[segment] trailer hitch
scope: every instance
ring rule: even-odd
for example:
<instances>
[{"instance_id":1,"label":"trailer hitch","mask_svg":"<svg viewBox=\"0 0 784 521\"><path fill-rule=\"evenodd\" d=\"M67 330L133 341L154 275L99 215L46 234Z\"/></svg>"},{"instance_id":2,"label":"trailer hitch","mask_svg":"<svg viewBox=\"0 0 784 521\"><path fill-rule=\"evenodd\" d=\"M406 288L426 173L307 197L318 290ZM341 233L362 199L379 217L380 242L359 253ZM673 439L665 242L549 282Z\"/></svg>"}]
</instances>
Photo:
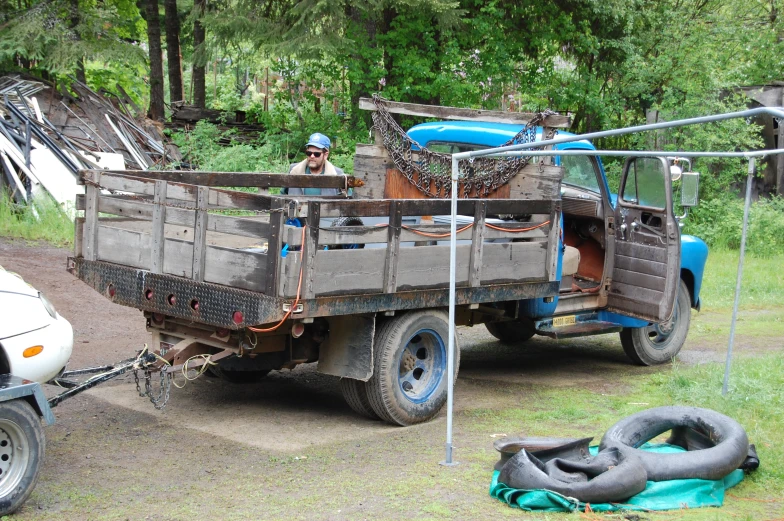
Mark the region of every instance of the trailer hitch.
<instances>
[{"instance_id":1,"label":"trailer hitch","mask_svg":"<svg viewBox=\"0 0 784 521\"><path fill-rule=\"evenodd\" d=\"M53 408L63 401L100 384L124 374L130 370L147 370L156 363L157 359L155 354L148 352L120 362L116 364L76 370L66 371L54 379L50 383L66 388L67 390L53 397L48 400L49 406ZM73 377L97 373L96 375L80 383L69 379Z\"/></svg>"}]
</instances>

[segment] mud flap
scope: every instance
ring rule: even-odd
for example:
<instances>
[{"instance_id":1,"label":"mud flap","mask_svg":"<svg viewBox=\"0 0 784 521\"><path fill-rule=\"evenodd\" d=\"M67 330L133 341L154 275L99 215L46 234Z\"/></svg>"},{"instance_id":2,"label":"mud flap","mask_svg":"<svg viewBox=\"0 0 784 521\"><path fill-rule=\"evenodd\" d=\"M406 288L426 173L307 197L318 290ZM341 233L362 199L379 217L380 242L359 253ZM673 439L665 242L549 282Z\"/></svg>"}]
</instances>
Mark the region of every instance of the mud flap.
<instances>
[{"instance_id":1,"label":"mud flap","mask_svg":"<svg viewBox=\"0 0 784 521\"><path fill-rule=\"evenodd\" d=\"M354 379L368 382L373 373L373 351L375 328L375 314L365 314L363 315L348 315L329 317L329 335L320 347L317 371L324 374Z\"/></svg>"}]
</instances>

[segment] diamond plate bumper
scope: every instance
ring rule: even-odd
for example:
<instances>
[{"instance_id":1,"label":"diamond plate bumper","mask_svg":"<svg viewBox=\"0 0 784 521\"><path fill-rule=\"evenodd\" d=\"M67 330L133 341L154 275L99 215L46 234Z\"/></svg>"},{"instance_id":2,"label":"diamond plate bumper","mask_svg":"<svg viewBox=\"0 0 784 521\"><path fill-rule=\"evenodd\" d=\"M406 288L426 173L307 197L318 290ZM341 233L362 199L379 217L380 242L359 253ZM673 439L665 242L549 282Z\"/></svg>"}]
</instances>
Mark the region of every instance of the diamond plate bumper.
<instances>
[{"instance_id":1,"label":"diamond plate bumper","mask_svg":"<svg viewBox=\"0 0 784 521\"><path fill-rule=\"evenodd\" d=\"M189 320L194 322L232 329L240 329L250 325L269 323L282 319L285 314L283 307L284 300L249 291L214 284L198 282L171 275L153 274L148 271L99 261L90 261L80 258L68 258L68 271L113 302L145 311L154 312ZM233 318L238 310L243 314L243 321L237 324Z\"/></svg>"}]
</instances>

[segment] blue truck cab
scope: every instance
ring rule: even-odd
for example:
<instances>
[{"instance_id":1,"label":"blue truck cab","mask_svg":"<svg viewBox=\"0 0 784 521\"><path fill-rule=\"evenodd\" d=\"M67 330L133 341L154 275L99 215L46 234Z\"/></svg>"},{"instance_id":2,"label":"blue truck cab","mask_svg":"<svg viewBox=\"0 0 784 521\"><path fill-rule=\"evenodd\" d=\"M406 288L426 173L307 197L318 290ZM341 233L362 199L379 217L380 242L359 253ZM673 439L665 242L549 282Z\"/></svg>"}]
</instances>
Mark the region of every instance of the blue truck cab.
<instances>
[{"instance_id":1,"label":"blue truck cab","mask_svg":"<svg viewBox=\"0 0 784 521\"><path fill-rule=\"evenodd\" d=\"M636 157L627 159L618 194L611 193L600 157L591 155L573 156L555 156L555 164L563 168L561 191L561 234L557 274L561 289L557 296L517 301L511 318L488 319L485 325L490 333L503 342L522 342L537 334L559 339L615 332L619 332L624 351L635 364L652 365L671 361L681 349L688 333L692 308L699 310L701 282L709 248L700 238L680 233L680 218L674 214L674 193L679 178L667 159L656 157ZM426 122L411 128L407 134L415 142L433 151L450 154L502 146L523 129L523 125L474 121ZM554 145L557 150L596 150L586 139ZM557 136L574 135L559 130ZM539 127L536 139L542 139Z\"/></svg>"}]
</instances>

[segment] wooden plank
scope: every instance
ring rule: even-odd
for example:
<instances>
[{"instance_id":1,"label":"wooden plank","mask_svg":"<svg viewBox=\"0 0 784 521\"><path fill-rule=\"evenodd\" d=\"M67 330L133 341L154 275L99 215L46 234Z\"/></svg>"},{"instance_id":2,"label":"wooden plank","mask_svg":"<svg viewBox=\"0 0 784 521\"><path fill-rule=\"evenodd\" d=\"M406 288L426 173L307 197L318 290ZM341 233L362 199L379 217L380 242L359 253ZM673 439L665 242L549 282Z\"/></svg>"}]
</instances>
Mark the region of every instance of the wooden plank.
<instances>
[{"instance_id":1,"label":"wooden plank","mask_svg":"<svg viewBox=\"0 0 784 521\"><path fill-rule=\"evenodd\" d=\"M486 208L487 206L485 200L476 204L474 219L474 225L472 228L472 245L469 264L469 285L472 287L479 287L481 280L481 270L483 249L484 243Z\"/></svg>"},{"instance_id":2,"label":"wooden plank","mask_svg":"<svg viewBox=\"0 0 784 521\"><path fill-rule=\"evenodd\" d=\"M532 113L520 113L461 108L385 101L384 104L388 112L392 113L435 118L443 120L470 120L503 123L509 123L526 124L536 116ZM571 124L569 116L554 115L545 117L542 125L548 127L569 128ZM359 105L360 110L377 111L376 107L371 98L360 98Z\"/></svg>"},{"instance_id":3,"label":"wooden plank","mask_svg":"<svg viewBox=\"0 0 784 521\"><path fill-rule=\"evenodd\" d=\"M385 261L384 282L383 284L385 293L392 293L396 290L398 262L400 246L400 237L403 213L402 205L402 201L393 201L389 206L390 208L387 246Z\"/></svg>"},{"instance_id":4,"label":"wooden plank","mask_svg":"<svg viewBox=\"0 0 784 521\"><path fill-rule=\"evenodd\" d=\"M165 180L172 183L207 186L212 187L257 187L261 188L276 187L282 187L345 188L347 181L349 187L353 187L355 182L354 176L330 176L296 175L283 173L253 172L231 173L233 172L171 171L107 170L106 172L126 176L156 180Z\"/></svg>"},{"instance_id":5,"label":"wooden plank","mask_svg":"<svg viewBox=\"0 0 784 521\"><path fill-rule=\"evenodd\" d=\"M316 252L316 272L313 285L314 296L383 293L386 253L384 249L359 249L355 250L320 250ZM513 243L485 243L481 269L481 285L547 281L547 275L545 263L547 242L517 242ZM396 291L418 290L448 287L449 277L449 245L401 248L399 253ZM457 274L456 281L459 286L468 286L471 245L457 245ZM294 297L298 274L294 268L287 275L285 297Z\"/></svg>"},{"instance_id":6,"label":"wooden plank","mask_svg":"<svg viewBox=\"0 0 784 521\"><path fill-rule=\"evenodd\" d=\"M254 211L264 211L287 207L291 203L291 199L223 189L211 189L209 204L214 207L233 208ZM128 177L118 173L106 174L102 179L102 187L109 190L135 193L145 195L154 195L155 179L149 179ZM174 183L169 183L167 193L169 198L196 203L197 185ZM85 175L90 170L82 170L80 175Z\"/></svg>"},{"instance_id":7,"label":"wooden plank","mask_svg":"<svg viewBox=\"0 0 784 521\"><path fill-rule=\"evenodd\" d=\"M560 202L553 204L553 209L550 215L550 227L548 241L546 264L549 275L548 280L553 281L557 279L557 265L559 253L559 239L561 235L560 229L561 215L561 209Z\"/></svg>"},{"instance_id":8,"label":"wooden plank","mask_svg":"<svg viewBox=\"0 0 784 521\"><path fill-rule=\"evenodd\" d=\"M143 195L154 196L155 191L156 181L152 180L126 177L115 174L107 174L102 176L101 181L101 188L112 191L129 192ZM182 185L172 184L167 190L168 198L191 202L195 202L196 198L196 187L191 185Z\"/></svg>"},{"instance_id":9,"label":"wooden plank","mask_svg":"<svg viewBox=\"0 0 784 521\"><path fill-rule=\"evenodd\" d=\"M207 244L206 240L208 225L208 215L207 210L210 188L203 186L199 186L198 190L197 205L198 210L195 212L194 235L194 243L192 261L193 280L200 282L204 282Z\"/></svg>"},{"instance_id":10,"label":"wooden plank","mask_svg":"<svg viewBox=\"0 0 784 521\"><path fill-rule=\"evenodd\" d=\"M269 223L258 218L244 218L212 213L207 221L207 231L257 238L267 237L269 233ZM151 199L149 202L129 199L121 195L110 196L99 195L99 209L101 213L117 215L140 220L152 220L154 206ZM165 217L165 223L192 227L195 217L194 211L168 205ZM85 207L85 198L82 194L76 197L76 209L82 211Z\"/></svg>"},{"instance_id":11,"label":"wooden plank","mask_svg":"<svg viewBox=\"0 0 784 521\"><path fill-rule=\"evenodd\" d=\"M444 197L444 189L446 185L441 187L441 192L437 194L435 183L431 183L429 191L429 196L416 187L404 174L395 168L391 168L386 171L384 190L384 197L392 199L429 199L433 197ZM509 199L511 193L509 184L506 184L491 192L485 197L481 197L478 192L482 189L477 188L473 188L467 197L462 196L462 187L458 191L460 199L471 198ZM419 177L419 173L415 172L413 176L415 183Z\"/></svg>"},{"instance_id":12,"label":"wooden plank","mask_svg":"<svg viewBox=\"0 0 784 521\"><path fill-rule=\"evenodd\" d=\"M267 278L265 290L265 294L270 295L277 295L278 281L278 266L283 240L283 229L285 216L283 212L277 212L270 215L270 229L267 243L268 261L266 272Z\"/></svg>"},{"instance_id":13,"label":"wooden plank","mask_svg":"<svg viewBox=\"0 0 784 521\"><path fill-rule=\"evenodd\" d=\"M371 145L361 145L357 144L354 160L354 174L355 178L362 182L363 186L354 189L354 197L358 199L380 199L384 198L384 193L387 169L396 167L383 146Z\"/></svg>"},{"instance_id":14,"label":"wooden plank","mask_svg":"<svg viewBox=\"0 0 784 521\"><path fill-rule=\"evenodd\" d=\"M83 237L85 221L85 218L81 217L76 217L74 221L74 257L83 257Z\"/></svg>"},{"instance_id":15,"label":"wooden plank","mask_svg":"<svg viewBox=\"0 0 784 521\"><path fill-rule=\"evenodd\" d=\"M314 281L316 270L316 259L319 243L320 202L310 202L308 205L308 223L306 235L306 244L304 254L304 258L305 265L303 269L304 285L302 293L304 299L315 297L315 287L316 281Z\"/></svg>"},{"instance_id":16,"label":"wooden plank","mask_svg":"<svg viewBox=\"0 0 784 521\"><path fill-rule=\"evenodd\" d=\"M96 260L96 256L98 237L98 226L99 208L98 198L100 192L96 185L100 184L101 176L101 172L93 172L84 180L88 181L85 188L85 218L83 250L85 260Z\"/></svg>"},{"instance_id":17,"label":"wooden plank","mask_svg":"<svg viewBox=\"0 0 784 521\"><path fill-rule=\"evenodd\" d=\"M204 281L254 291L263 292L266 286L266 275L267 255L264 254L214 246L208 246L206 251L205 272ZM148 269L151 252L151 234L121 229L106 225L100 225L101 240L98 245L97 260L109 262L142 269ZM165 239L166 254L162 273L191 278L192 272L193 242L176 239Z\"/></svg>"},{"instance_id":18,"label":"wooden plank","mask_svg":"<svg viewBox=\"0 0 784 521\"><path fill-rule=\"evenodd\" d=\"M388 231L386 226L347 226L345 227L332 227L320 230L319 240L321 244L332 245L369 244L388 243ZM483 234L484 240L499 239L514 239L523 238L531 240L540 240L549 238L549 225L537 227L550 219L549 215L542 214L532 216L532 222L515 222L493 223L494 227L511 229L534 228L525 232L507 232L485 227ZM419 224L401 228L400 243L409 242L440 240L449 241L450 226L443 224ZM471 240L473 236L473 227L466 230L458 231L457 240ZM300 246L300 240L299 231L291 236L286 242L293 246ZM430 234L443 235L443 237L425 237L416 231ZM291 226L285 226L286 230L299 230L299 228Z\"/></svg>"},{"instance_id":19,"label":"wooden plank","mask_svg":"<svg viewBox=\"0 0 784 521\"><path fill-rule=\"evenodd\" d=\"M336 200L334 201L322 201L321 206L321 213L335 212L343 216L388 216L388 206L391 200ZM492 215L507 214L515 215L538 214L550 214L553 201L545 200L497 199L487 199L487 213ZM405 216L446 215L451 213L451 201L447 199L423 199L419 200L403 200L403 211ZM460 199L458 203L458 215L474 215L476 199Z\"/></svg>"},{"instance_id":20,"label":"wooden plank","mask_svg":"<svg viewBox=\"0 0 784 521\"><path fill-rule=\"evenodd\" d=\"M165 245L165 224L167 181L155 181L154 196L154 203L152 227L151 258L149 268L151 272L156 274L162 273L164 261Z\"/></svg>"}]
</instances>

